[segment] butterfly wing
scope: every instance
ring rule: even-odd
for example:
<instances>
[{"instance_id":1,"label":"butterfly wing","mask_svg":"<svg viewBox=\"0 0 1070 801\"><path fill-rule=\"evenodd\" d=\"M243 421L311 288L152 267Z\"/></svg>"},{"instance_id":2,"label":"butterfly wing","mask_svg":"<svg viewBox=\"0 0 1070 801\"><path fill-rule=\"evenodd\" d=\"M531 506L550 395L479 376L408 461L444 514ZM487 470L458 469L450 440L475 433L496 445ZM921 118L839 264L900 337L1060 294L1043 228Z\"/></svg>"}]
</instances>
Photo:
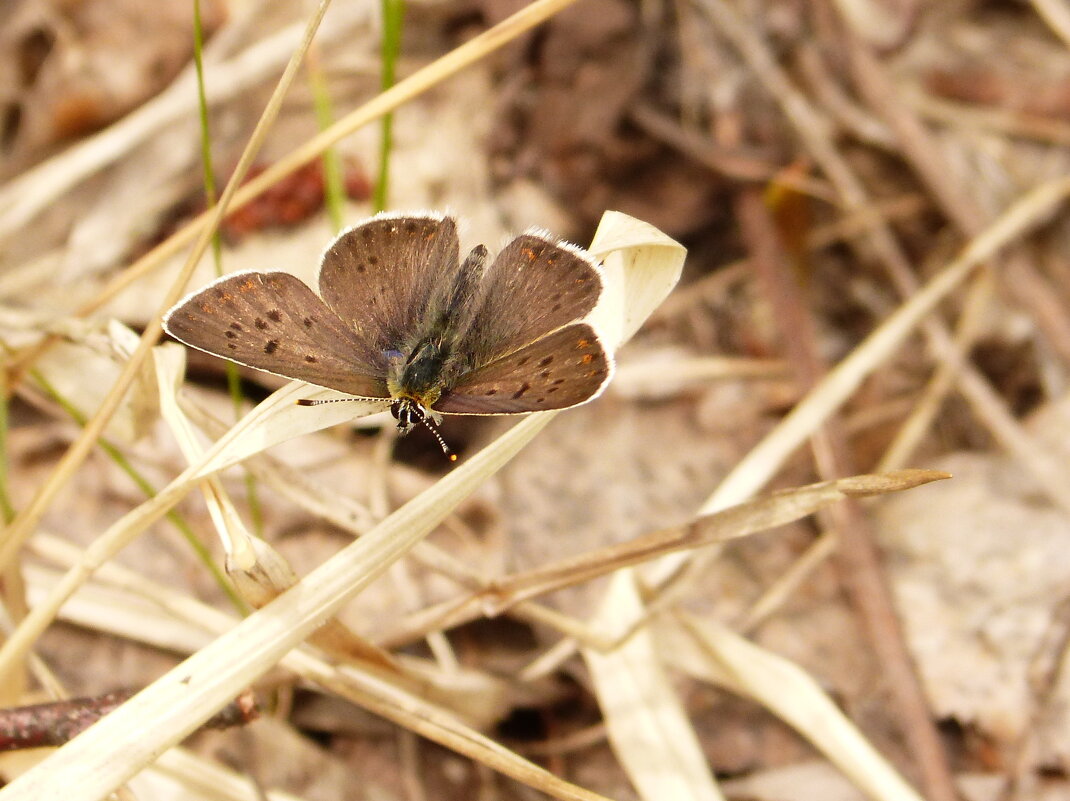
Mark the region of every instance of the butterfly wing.
<instances>
[{"instance_id":1,"label":"butterfly wing","mask_svg":"<svg viewBox=\"0 0 1070 801\"><path fill-rule=\"evenodd\" d=\"M384 354L373 351L329 309L311 289L292 274L281 272L247 272L233 274L218 280L179 303L164 318L164 328L171 335L189 346L254 368L362 397L389 398L385 380L387 367Z\"/></svg>"},{"instance_id":2,"label":"butterfly wing","mask_svg":"<svg viewBox=\"0 0 1070 801\"><path fill-rule=\"evenodd\" d=\"M587 323L575 323L563 327L505 356L491 362L463 376L459 384L444 393L431 408L444 413L467 414L509 414L565 408L583 403L599 394L611 377L612 365L594 329Z\"/></svg>"},{"instance_id":3,"label":"butterfly wing","mask_svg":"<svg viewBox=\"0 0 1070 801\"><path fill-rule=\"evenodd\" d=\"M421 325L426 318L435 288L452 285L459 266L459 246L455 220L446 215L428 214L379 215L344 232L325 251L319 279L320 293L326 303L369 349L381 354L390 350L409 350L422 335Z\"/></svg>"},{"instance_id":4,"label":"butterfly wing","mask_svg":"<svg viewBox=\"0 0 1070 801\"><path fill-rule=\"evenodd\" d=\"M460 350L468 356L467 370L476 370L522 348L554 331L587 315L594 307L602 291L602 274L600 265L586 252L572 245L556 241L544 232L533 230L513 239L499 254L484 276L480 305L464 336Z\"/></svg>"}]
</instances>

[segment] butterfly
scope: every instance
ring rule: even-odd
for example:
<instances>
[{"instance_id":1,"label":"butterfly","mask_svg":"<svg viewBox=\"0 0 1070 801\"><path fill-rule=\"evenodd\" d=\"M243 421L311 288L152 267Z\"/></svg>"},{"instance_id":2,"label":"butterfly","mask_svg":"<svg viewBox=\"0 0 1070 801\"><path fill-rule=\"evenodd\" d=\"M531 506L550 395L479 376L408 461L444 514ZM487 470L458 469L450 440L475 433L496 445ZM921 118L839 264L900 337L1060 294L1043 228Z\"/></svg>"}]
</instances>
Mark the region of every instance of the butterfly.
<instances>
[{"instance_id":1,"label":"butterfly","mask_svg":"<svg viewBox=\"0 0 1070 801\"><path fill-rule=\"evenodd\" d=\"M319 274L319 296L297 277L285 272L242 272L225 276L181 300L164 318L164 330L186 345L244 365L366 399L387 401L403 435L420 421L433 430L441 414L500 415L568 408L598 397L612 376L613 362L594 327L583 320L596 305L603 288L602 266L587 252L534 228L511 240L491 262L485 246L475 246L461 262L456 220L446 214L422 213L379 214L346 230L325 249Z\"/></svg>"}]
</instances>

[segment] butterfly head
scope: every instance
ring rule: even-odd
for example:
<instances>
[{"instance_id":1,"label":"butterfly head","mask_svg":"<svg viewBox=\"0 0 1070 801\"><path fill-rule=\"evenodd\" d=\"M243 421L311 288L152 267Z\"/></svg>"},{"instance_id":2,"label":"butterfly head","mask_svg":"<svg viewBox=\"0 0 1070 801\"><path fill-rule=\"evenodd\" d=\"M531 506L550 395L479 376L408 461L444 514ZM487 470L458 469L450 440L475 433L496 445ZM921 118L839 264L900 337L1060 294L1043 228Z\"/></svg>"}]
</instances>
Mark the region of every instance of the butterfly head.
<instances>
[{"instance_id":1,"label":"butterfly head","mask_svg":"<svg viewBox=\"0 0 1070 801\"><path fill-rule=\"evenodd\" d=\"M442 450L451 461L456 461L457 455L451 451L437 429L437 425L442 418L419 401L410 397L395 398L391 405L391 413L398 422L397 428L401 435L407 434L416 425L422 423L434 435Z\"/></svg>"},{"instance_id":2,"label":"butterfly head","mask_svg":"<svg viewBox=\"0 0 1070 801\"><path fill-rule=\"evenodd\" d=\"M398 421L398 430L403 436L421 422L434 435L443 451L452 461L457 459L445 443L437 429L442 417L431 409L444 390L442 376L444 357L441 346L431 341L423 341L407 356L398 350L388 351L387 356L389 366L387 380L387 387L392 399L391 413Z\"/></svg>"}]
</instances>

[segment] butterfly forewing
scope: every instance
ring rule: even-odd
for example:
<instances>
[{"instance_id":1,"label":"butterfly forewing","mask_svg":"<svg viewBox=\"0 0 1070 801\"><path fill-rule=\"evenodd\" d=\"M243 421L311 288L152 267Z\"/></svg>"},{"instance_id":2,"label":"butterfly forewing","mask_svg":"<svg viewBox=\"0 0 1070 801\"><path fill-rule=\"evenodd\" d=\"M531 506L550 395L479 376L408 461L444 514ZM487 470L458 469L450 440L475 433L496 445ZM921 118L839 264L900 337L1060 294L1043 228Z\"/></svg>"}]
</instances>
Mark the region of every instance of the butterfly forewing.
<instances>
[{"instance_id":1,"label":"butterfly forewing","mask_svg":"<svg viewBox=\"0 0 1070 801\"><path fill-rule=\"evenodd\" d=\"M512 353L467 374L431 407L438 412L462 414L506 414L565 408L585 402L598 394L605 385L611 373L611 364L594 329L586 323L576 323L559 329Z\"/></svg>"},{"instance_id":2,"label":"butterfly forewing","mask_svg":"<svg viewBox=\"0 0 1070 801\"><path fill-rule=\"evenodd\" d=\"M431 296L435 287L452 285L459 266L459 246L455 222L451 217L429 214L425 216L377 216L350 229L336 239L325 253L319 279L320 292L325 302L367 347L379 353L411 347L419 336L419 326L426 318Z\"/></svg>"},{"instance_id":3,"label":"butterfly forewing","mask_svg":"<svg viewBox=\"0 0 1070 801\"><path fill-rule=\"evenodd\" d=\"M285 272L256 273L250 272L231 275L219 280L177 305L164 320L165 330L177 339L197 349L262 370L363 397L384 398L389 396L385 382L386 366L385 357L371 349L361 340L298 278Z\"/></svg>"},{"instance_id":4,"label":"butterfly forewing","mask_svg":"<svg viewBox=\"0 0 1070 801\"><path fill-rule=\"evenodd\" d=\"M481 304L463 341L462 348L469 356L473 370L519 349L561 327L585 316L593 309L601 292L602 282L600 268L589 255L572 246L558 242L540 232L532 231L513 239L500 253L487 271L482 290Z\"/></svg>"}]
</instances>

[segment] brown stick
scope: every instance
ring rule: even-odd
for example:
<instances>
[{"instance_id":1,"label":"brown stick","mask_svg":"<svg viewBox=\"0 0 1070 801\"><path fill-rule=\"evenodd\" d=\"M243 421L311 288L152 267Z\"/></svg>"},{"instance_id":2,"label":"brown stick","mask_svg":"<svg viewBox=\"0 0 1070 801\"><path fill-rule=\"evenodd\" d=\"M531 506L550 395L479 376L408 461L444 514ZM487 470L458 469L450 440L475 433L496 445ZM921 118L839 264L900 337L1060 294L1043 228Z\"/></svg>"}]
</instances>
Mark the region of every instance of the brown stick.
<instances>
[{"instance_id":1,"label":"brown stick","mask_svg":"<svg viewBox=\"0 0 1070 801\"><path fill-rule=\"evenodd\" d=\"M946 755L906 643L882 565L872 528L857 502L849 500L825 512L829 526L838 532L840 545L837 556L840 578L863 620L884 677L896 701L901 731L929 797L941 801L955 801L957 795ZM799 294L788 259L778 243L779 234L761 198L756 190L744 190L736 204L737 216L750 252L751 262L774 310L773 318L780 322L785 350L801 386L812 387L826 373L826 366L819 360L814 322ZM853 473L853 462L842 429L832 420L814 435L812 445L820 474L827 479Z\"/></svg>"},{"instance_id":2,"label":"brown stick","mask_svg":"<svg viewBox=\"0 0 1070 801\"><path fill-rule=\"evenodd\" d=\"M910 107L898 98L898 90L884 67L862 41L848 32L845 38L852 78L859 91L874 110L881 115L895 135L902 154L917 176L929 189L940 208L965 236L977 236L994 217L975 196L976 188L958 183L941 156L941 145ZM1026 309L1065 364L1070 364L1070 313L1045 277L1036 270L1031 259L1019 250L1012 250L1005 256L1003 269L997 271L1002 288L1017 304Z\"/></svg>"},{"instance_id":3,"label":"brown stick","mask_svg":"<svg viewBox=\"0 0 1070 801\"><path fill-rule=\"evenodd\" d=\"M69 741L135 694L136 690L121 690L102 695L0 710L0 752L48 746L59 746ZM246 724L260 717L254 694L248 690L204 723L204 728L220 729Z\"/></svg>"}]
</instances>

